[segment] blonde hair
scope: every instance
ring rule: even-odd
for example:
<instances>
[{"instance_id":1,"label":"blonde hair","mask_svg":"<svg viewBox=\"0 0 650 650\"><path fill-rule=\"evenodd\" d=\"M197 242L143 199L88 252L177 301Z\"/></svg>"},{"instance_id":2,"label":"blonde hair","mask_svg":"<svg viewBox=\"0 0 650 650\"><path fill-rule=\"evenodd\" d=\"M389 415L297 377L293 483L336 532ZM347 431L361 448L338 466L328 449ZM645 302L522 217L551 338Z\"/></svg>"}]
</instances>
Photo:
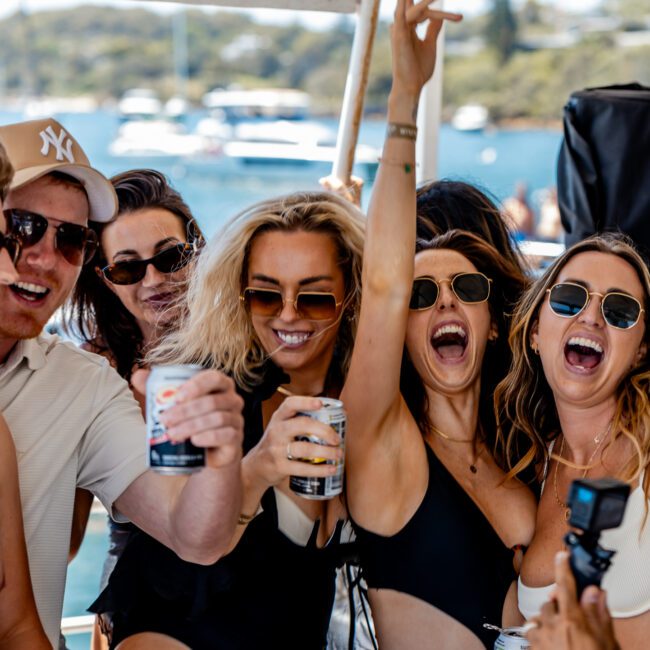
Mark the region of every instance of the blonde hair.
<instances>
[{"instance_id":1,"label":"blonde hair","mask_svg":"<svg viewBox=\"0 0 650 650\"><path fill-rule=\"evenodd\" d=\"M560 425L553 395L543 371L540 358L533 353L530 344L532 330L547 292L556 282L556 278L570 259L582 253L593 251L615 255L628 263L635 271L644 289L645 327L643 342L650 343L650 330L648 326L648 299L650 295L650 274L644 261L628 238L621 234L606 233L586 239L576 244L555 260L546 272L523 296L514 314L510 338L513 360L510 372L498 386L494 397L498 424L496 457L512 476L537 465L539 479L549 460L548 442L559 435ZM629 370L618 384L616 408L612 423L610 443L619 432L630 440L636 452L623 468L620 478L632 482L640 476L650 459L650 365L647 355L640 363ZM643 489L647 497L650 483L650 473L645 473Z\"/></svg>"},{"instance_id":2,"label":"blonde hair","mask_svg":"<svg viewBox=\"0 0 650 650\"><path fill-rule=\"evenodd\" d=\"M3 145L0 142L0 200L4 201L9 190L14 174L14 170Z\"/></svg>"},{"instance_id":3,"label":"blonde hair","mask_svg":"<svg viewBox=\"0 0 650 650\"><path fill-rule=\"evenodd\" d=\"M240 295L246 283L250 250L254 239L264 232L275 231L289 232L300 231L324 233L332 237L337 249L339 267L343 270L346 294L336 343L335 368L329 368L343 378L348 367L355 335L360 301L362 257L365 220L362 213L351 203L333 193L314 191L296 193L261 202L238 214L213 237L189 270L189 285L186 295L187 307L180 323L148 356L147 361L155 363L194 363L221 369L232 376L239 386L246 387L260 382L261 367L268 357L257 337Z\"/></svg>"}]
</instances>

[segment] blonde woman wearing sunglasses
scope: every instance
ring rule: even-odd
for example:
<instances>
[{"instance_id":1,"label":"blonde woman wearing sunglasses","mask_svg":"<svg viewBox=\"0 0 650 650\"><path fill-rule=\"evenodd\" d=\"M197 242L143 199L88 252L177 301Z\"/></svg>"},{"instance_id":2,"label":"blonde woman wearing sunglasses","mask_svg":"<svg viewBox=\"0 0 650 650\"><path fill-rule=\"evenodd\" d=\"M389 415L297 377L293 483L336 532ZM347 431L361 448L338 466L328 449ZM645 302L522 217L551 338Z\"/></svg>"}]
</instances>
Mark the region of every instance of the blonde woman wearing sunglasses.
<instances>
[{"instance_id":1,"label":"blonde woman wearing sunglasses","mask_svg":"<svg viewBox=\"0 0 650 650\"><path fill-rule=\"evenodd\" d=\"M490 453L496 430L491 390L507 371L509 356L507 342L508 314L526 283L518 266L475 235L455 230L429 241L416 241L415 116L421 89L434 70L437 37L444 20L459 20L459 16L429 9L427 2L398 1L392 30L393 84L388 104L388 130L371 202L364 260L362 305L353 356L342 398L350 415L346 455L348 506L357 531L379 645L382 649L457 648L476 650L492 645L496 634L483 628L483 623L508 623L517 607L509 596L514 586L513 547L528 543L533 533L535 498L518 480L508 481ZM426 34L421 40L415 29L428 20Z\"/></svg>"},{"instance_id":2,"label":"blonde woman wearing sunglasses","mask_svg":"<svg viewBox=\"0 0 650 650\"><path fill-rule=\"evenodd\" d=\"M308 500L290 491L289 476L327 477L337 470L333 464L310 464L299 459L342 460L341 441L331 427L297 413L320 408L320 397L337 397L343 384L354 338L359 300L364 221L358 209L335 194L307 191L263 202L238 215L216 234L193 267L187 293L187 310L179 326L149 357L153 362L198 364L223 369L234 378L245 401L245 435L242 468L245 493L238 529L231 543L232 552L210 568L184 562L149 537L140 534L129 543L102 598L104 606L115 606L114 642L138 633L155 632L171 636L196 650L275 647L308 649L324 647L334 595L335 568L339 560L339 533L345 513L340 497L324 501ZM326 446L295 439L306 434L319 437Z\"/></svg>"},{"instance_id":3,"label":"blonde woman wearing sunglasses","mask_svg":"<svg viewBox=\"0 0 650 650\"><path fill-rule=\"evenodd\" d=\"M514 472L533 466L543 482L535 535L523 562L518 591L519 608L526 619L537 616L554 591L554 555L563 548L563 536L569 531L567 497L573 479L613 476L628 482L632 489L622 526L602 533L601 546L617 551L603 584L614 621L614 631L623 650L647 647L650 630L650 520L648 514L650 443L650 368L647 357L648 345L647 311L650 292L650 277L647 267L628 240L618 234L587 239L564 252L525 295L514 316L512 338L513 368L498 390L497 402L502 420L502 441ZM542 628L536 638L543 639L549 631Z\"/></svg>"}]
</instances>

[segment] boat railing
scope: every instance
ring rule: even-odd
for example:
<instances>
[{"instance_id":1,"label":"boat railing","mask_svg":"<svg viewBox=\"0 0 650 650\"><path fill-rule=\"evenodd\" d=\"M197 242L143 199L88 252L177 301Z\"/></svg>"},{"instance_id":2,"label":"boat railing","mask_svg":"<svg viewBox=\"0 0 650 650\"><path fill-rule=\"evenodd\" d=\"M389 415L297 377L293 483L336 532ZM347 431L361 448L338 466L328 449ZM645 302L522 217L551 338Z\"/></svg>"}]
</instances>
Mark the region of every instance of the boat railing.
<instances>
[{"instance_id":1,"label":"boat railing","mask_svg":"<svg viewBox=\"0 0 650 650\"><path fill-rule=\"evenodd\" d=\"M87 634L92 632L94 626L95 618L95 614L90 614L86 615L65 617L61 619L61 630L64 636L68 636L82 634Z\"/></svg>"}]
</instances>

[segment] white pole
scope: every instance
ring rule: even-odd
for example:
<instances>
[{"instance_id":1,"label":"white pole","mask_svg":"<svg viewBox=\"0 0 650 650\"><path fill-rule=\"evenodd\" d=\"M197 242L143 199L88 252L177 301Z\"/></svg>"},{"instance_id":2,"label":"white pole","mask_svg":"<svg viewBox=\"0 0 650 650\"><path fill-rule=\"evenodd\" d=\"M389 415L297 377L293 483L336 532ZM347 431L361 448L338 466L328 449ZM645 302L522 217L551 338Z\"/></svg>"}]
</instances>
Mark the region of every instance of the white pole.
<instances>
[{"instance_id":1,"label":"white pole","mask_svg":"<svg viewBox=\"0 0 650 650\"><path fill-rule=\"evenodd\" d=\"M424 181L437 179L438 169L438 161L439 133L441 120L444 49L444 26L443 31L439 38L437 52L437 65L433 76L424 88L421 96L418 113L418 137L416 145L416 159L418 163L416 170L416 179L418 183ZM444 2L440 0L437 7L442 10Z\"/></svg>"},{"instance_id":2,"label":"white pole","mask_svg":"<svg viewBox=\"0 0 650 650\"><path fill-rule=\"evenodd\" d=\"M367 83L372 50L378 17L380 0L361 0L357 12L357 20L341 113L338 132L335 158L331 174L345 185L349 184L353 166Z\"/></svg>"}]
</instances>

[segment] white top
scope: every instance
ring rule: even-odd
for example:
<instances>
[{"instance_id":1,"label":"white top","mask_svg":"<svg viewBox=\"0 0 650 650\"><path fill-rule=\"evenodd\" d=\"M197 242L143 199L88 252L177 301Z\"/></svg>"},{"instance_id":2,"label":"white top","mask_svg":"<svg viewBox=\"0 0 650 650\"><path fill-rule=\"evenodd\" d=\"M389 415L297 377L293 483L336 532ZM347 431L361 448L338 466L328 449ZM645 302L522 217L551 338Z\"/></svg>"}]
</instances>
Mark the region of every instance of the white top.
<instances>
[{"instance_id":1,"label":"white top","mask_svg":"<svg viewBox=\"0 0 650 650\"><path fill-rule=\"evenodd\" d=\"M17 454L24 525L31 575L38 611L49 640L57 648L58 644L75 489L81 487L89 490L99 498L110 513L114 502L133 481L146 470L145 459L146 441L141 412L127 385L104 358L81 350L57 337L41 335L37 339L19 341L4 364L0 365L0 407L14 438Z\"/></svg>"},{"instance_id":2,"label":"white top","mask_svg":"<svg viewBox=\"0 0 650 650\"><path fill-rule=\"evenodd\" d=\"M607 603L613 618L626 618L639 615L650 610L650 513L647 509L649 506L642 487L643 475L639 486L630 494L621 527L601 532L600 544L603 548L615 550L611 566L604 576L602 586L607 592ZM555 586L551 585L535 588L524 585L520 577L518 583L518 606L523 616L528 619L539 614L542 606L549 598Z\"/></svg>"}]
</instances>

